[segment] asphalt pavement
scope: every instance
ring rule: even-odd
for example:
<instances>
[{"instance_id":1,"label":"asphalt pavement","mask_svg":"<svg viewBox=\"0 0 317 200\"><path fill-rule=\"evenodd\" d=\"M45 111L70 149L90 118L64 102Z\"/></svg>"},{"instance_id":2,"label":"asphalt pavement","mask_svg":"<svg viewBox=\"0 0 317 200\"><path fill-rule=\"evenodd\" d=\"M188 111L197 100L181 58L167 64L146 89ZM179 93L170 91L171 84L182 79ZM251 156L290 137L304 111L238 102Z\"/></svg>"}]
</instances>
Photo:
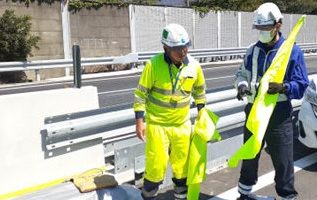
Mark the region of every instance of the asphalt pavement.
<instances>
[{"instance_id":1,"label":"asphalt pavement","mask_svg":"<svg viewBox=\"0 0 317 200\"><path fill-rule=\"evenodd\" d=\"M317 149L309 149L302 145L298 140L294 140L294 146L295 176L295 186L299 195L299 200L317 200L317 192L316 188L317 178L316 174L317 170ZM201 185L201 189L200 200L234 200L238 197L237 186L241 164L236 168L226 168L208 175L205 181ZM260 161L259 174L259 180L257 184L254 188L256 194L272 196L277 197L274 186L274 171L269 154L264 150L262 150ZM158 197L159 200L173 200L173 192L171 186L161 191Z\"/></svg>"}]
</instances>

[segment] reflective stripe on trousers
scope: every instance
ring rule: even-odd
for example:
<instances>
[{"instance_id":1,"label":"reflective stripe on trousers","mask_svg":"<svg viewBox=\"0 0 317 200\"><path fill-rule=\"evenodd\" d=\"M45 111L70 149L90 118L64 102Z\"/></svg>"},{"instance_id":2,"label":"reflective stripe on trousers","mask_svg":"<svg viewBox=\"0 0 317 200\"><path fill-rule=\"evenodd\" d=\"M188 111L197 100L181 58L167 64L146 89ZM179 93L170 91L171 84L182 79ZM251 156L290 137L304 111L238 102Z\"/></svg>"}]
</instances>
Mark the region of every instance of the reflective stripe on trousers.
<instances>
[{"instance_id":1,"label":"reflective stripe on trousers","mask_svg":"<svg viewBox=\"0 0 317 200\"><path fill-rule=\"evenodd\" d=\"M292 109L290 101L286 101L277 103L269 122L267 130L264 137L264 142L262 142L262 149L265 142L267 143L267 147L269 151L270 156L272 160L275 171L275 188L278 195L282 197L287 198L296 197L297 193L294 187L294 174L293 151L293 128L291 118ZM239 181L239 189L240 193L244 194L252 189L252 186L256 184L258 177L258 167L261 150L258 155L254 159L248 160L243 160L241 169L241 173ZM245 126L244 128L244 141L245 143L252 133L251 134ZM247 104L245 109L246 115L247 117L251 109L252 104Z\"/></svg>"}]
</instances>

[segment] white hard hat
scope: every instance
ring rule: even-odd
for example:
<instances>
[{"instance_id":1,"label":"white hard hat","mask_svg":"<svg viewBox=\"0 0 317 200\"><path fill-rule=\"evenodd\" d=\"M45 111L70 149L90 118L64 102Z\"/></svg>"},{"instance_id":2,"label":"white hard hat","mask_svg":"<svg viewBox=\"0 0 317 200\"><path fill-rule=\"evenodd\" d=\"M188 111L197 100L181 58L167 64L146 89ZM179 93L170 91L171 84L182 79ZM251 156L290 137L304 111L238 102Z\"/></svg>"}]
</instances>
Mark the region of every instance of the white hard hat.
<instances>
[{"instance_id":1,"label":"white hard hat","mask_svg":"<svg viewBox=\"0 0 317 200\"><path fill-rule=\"evenodd\" d=\"M190 40L188 34L184 28L181 25L177 24L169 24L163 29L161 41L164 44L169 47L185 46L189 46L190 44Z\"/></svg>"},{"instance_id":2,"label":"white hard hat","mask_svg":"<svg viewBox=\"0 0 317 200\"><path fill-rule=\"evenodd\" d=\"M280 22L283 18L283 16L280 11L278 7L273 3L270 2L260 5L258 8L254 13L254 17L253 28L255 28L258 26L262 26L275 25L275 23Z\"/></svg>"}]
</instances>

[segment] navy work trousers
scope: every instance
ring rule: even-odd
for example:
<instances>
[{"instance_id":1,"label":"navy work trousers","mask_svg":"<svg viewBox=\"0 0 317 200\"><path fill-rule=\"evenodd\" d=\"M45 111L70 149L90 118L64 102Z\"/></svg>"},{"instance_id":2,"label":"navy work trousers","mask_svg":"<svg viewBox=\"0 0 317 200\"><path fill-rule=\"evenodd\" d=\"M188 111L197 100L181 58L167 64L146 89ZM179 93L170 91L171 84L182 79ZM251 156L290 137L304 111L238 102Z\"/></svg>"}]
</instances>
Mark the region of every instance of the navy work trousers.
<instances>
[{"instance_id":1,"label":"navy work trousers","mask_svg":"<svg viewBox=\"0 0 317 200\"><path fill-rule=\"evenodd\" d=\"M290 197L288 198L297 196L297 193L294 187L294 174L293 151L293 129L291 117L292 113L292 107L289 101L283 102L278 102L274 110L269 122L262 144L262 149L265 143L267 144L267 148L269 153L272 160L275 171L275 188L278 195L285 198ZM254 159L248 160L243 160L241 169L239 182L247 186L252 186L256 184L258 177L258 167L261 150L257 155ZM244 142L246 142L252 133L244 125ZM246 116L248 116L252 106L252 104L248 104L245 109Z\"/></svg>"}]
</instances>

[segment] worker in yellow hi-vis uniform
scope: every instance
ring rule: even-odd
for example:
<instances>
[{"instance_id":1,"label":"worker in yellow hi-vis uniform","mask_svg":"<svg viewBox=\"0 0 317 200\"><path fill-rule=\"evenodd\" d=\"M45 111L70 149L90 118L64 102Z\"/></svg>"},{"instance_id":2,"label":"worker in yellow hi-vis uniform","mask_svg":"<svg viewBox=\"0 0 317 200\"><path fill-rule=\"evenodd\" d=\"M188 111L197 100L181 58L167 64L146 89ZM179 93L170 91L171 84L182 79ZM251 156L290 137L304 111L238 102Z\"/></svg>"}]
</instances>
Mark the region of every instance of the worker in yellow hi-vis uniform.
<instances>
[{"instance_id":1,"label":"worker in yellow hi-vis uniform","mask_svg":"<svg viewBox=\"0 0 317 200\"><path fill-rule=\"evenodd\" d=\"M232 157L229 161L229 166L236 166L240 157L245 158L242 163L241 171L238 186L238 190L240 194L239 200L249 200L262 199L252 193L252 186L256 184L258 176L258 165L261 152L253 152L253 150L258 144L261 150L266 142L275 170L275 188L278 195L285 200L287 199L292 200L297 198L297 192L294 187L293 141L293 131L291 115L292 111L291 99L301 99L308 84L308 78L303 54L301 50L294 42L297 34L304 21L305 17L302 17L290 33L289 37L286 41L280 31L282 25L283 17L278 7L272 3L263 3L255 12L253 27L259 31L259 41L249 48L245 57L244 62L236 75L235 87L239 90L237 97L240 101L245 94L248 99L248 103L245 109L247 122L244 127L244 146L247 145L249 149L244 148ZM266 118L268 123L266 130L263 131L263 141L257 141L256 135L261 123L265 123L265 120L254 119L254 116ZM284 69L277 73L272 73L274 70L279 71L279 69ZM269 101L273 96L276 97L275 101ZM264 96L264 99L257 101ZM261 105L256 107L253 105ZM268 111L272 108L272 112ZM255 111L257 115L253 115ZM252 118L247 118L252 115Z\"/></svg>"},{"instance_id":2,"label":"worker in yellow hi-vis uniform","mask_svg":"<svg viewBox=\"0 0 317 200\"><path fill-rule=\"evenodd\" d=\"M164 53L159 53L149 60L146 65L140 78L139 83L135 92L134 108L136 119L136 133L138 137L146 142L145 152L146 162L145 166L144 183L141 196L145 199L154 199L158 192L159 186L163 181L168 163L170 161L174 177L172 179L175 185L174 190L175 199L186 199L187 192L186 179L187 178L188 158L191 134L190 109L190 100L192 96L199 110L205 106L205 82L203 73L201 67L197 61L188 54L188 49L190 45L190 40L188 34L184 28L177 24L169 24L163 29L161 41L163 45ZM145 113L146 129L144 126L144 111Z\"/></svg>"}]
</instances>

